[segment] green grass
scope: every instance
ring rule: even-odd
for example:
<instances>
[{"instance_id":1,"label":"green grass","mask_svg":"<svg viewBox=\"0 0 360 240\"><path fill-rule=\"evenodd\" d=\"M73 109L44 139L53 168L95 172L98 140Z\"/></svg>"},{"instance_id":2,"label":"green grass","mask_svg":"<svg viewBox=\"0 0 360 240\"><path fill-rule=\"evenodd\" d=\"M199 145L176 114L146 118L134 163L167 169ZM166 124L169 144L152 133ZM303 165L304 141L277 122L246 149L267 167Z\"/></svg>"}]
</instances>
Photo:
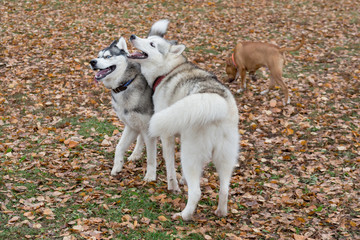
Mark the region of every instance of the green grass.
<instances>
[{"instance_id":1,"label":"green grass","mask_svg":"<svg viewBox=\"0 0 360 240\"><path fill-rule=\"evenodd\" d=\"M110 122L104 121L100 121L96 118L89 118L91 119L87 119L84 121L79 123L80 128L81 129L77 132L81 135L85 137L90 137L92 132L92 128L94 129L96 133L100 136L106 135L111 136L113 131L117 128L112 124ZM94 138L99 140L99 137L96 137Z\"/></svg>"},{"instance_id":2,"label":"green grass","mask_svg":"<svg viewBox=\"0 0 360 240\"><path fill-rule=\"evenodd\" d=\"M92 201L85 203L82 199L85 193L91 195L93 192L82 191L75 193L71 191L64 191L62 197L70 196L69 200L63 204L55 204L51 201L56 201L57 197L50 196L50 199L44 201L45 207L52 209L56 221L52 221L43 217L41 212L34 211L34 216L41 219L35 222L42 224L40 229L34 229L25 225L19 226L15 226L0 227L0 238L4 239L10 236L14 239L21 239L26 235L36 238L39 234L53 230L54 236L47 236L50 238L58 238L64 224L83 218L87 219L100 217L108 222L123 222L124 215L128 214L134 219L139 220L144 217L150 219L150 221L157 220L159 216L166 215L166 212L175 212L171 204L165 204L161 206L156 202L150 201L151 194L144 189L134 188L126 188L121 191L115 190L105 190L100 186L95 191L104 190L106 195L101 202ZM12 179L24 179L24 182L18 182L6 181L7 184L11 183L14 189L22 185L24 191L12 190L12 199L5 204L6 208L14 213L12 216L19 216L21 221L29 220L23 215L27 210L18 207L21 202L40 196L47 196L48 193L66 187L64 184L59 181L56 176L43 172L36 168L29 171L2 171L0 174L0 199L3 203L8 198L1 193L6 190L4 177ZM140 227L135 231L126 231L115 236L121 239L128 236L128 239L175 239L164 232L148 232L145 227ZM0 223L3 226L11 219L11 215L0 214ZM172 225L169 220L162 223L165 227L175 229ZM108 209L104 208L102 204L108 204ZM35 198L32 203L39 203ZM45 193L42 189L46 189ZM118 196L114 198L111 196Z\"/></svg>"}]
</instances>

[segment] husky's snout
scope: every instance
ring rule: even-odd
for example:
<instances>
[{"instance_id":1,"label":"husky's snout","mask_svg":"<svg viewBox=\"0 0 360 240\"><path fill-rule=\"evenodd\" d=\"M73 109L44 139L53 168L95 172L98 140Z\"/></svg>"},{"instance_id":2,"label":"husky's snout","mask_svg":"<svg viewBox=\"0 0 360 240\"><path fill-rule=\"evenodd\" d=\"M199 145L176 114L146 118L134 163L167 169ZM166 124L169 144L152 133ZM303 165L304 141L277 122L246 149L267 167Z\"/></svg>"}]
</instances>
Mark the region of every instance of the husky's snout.
<instances>
[{"instance_id":1,"label":"husky's snout","mask_svg":"<svg viewBox=\"0 0 360 240\"><path fill-rule=\"evenodd\" d=\"M136 35L132 34L130 37L130 41L131 41L136 39Z\"/></svg>"},{"instance_id":2,"label":"husky's snout","mask_svg":"<svg viewBox=\"0 0 360 240\"><path fill-rule=\"evenodd\" d=\"M90 61L91 68L94 70L95 70L97 62L98 61L94 59Z\"/></svg>"}]
</instances>

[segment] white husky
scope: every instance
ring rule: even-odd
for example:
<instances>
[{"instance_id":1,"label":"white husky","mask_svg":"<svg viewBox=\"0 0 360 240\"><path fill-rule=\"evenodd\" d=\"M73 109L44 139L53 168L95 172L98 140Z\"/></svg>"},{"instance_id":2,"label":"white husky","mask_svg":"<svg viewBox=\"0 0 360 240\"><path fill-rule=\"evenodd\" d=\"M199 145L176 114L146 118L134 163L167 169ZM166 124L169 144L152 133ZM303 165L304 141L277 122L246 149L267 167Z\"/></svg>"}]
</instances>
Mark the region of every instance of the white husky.
<instances>
[{"instance_id":1,"label":"white husky","mask_svg":"<svg viewBox=\"0 0 360 240\"><path fill-rule=\"evenodd\" d=\"M141 65L141 70L149 85L153 87L154 92L153 99L155 113L151 119L149 130L153 136L160 136L163 143L163 147L169 171L171 176L176 171L171 169L173 165L173 158L170 154L174 148L174 136L180 133L181 141L181 162L184 176L188 186L188 199L186 207L182 212L173 215L174 220L180 216L184 220L191 220L201 195L200 180L204 163L212 160L218 172L220 181L219 203L215 215L226 217L229 185L233 169L237 161L239 146L238 123L238 112L237 105L230 91L217 80L216 76L189 63L182 54L186 46L171 43L163 38L169 22L165 20L160 20L153 25L146 40L133 35L129 37L134 47L141 51L127 56Z\"/></svg>"}]
</instances>

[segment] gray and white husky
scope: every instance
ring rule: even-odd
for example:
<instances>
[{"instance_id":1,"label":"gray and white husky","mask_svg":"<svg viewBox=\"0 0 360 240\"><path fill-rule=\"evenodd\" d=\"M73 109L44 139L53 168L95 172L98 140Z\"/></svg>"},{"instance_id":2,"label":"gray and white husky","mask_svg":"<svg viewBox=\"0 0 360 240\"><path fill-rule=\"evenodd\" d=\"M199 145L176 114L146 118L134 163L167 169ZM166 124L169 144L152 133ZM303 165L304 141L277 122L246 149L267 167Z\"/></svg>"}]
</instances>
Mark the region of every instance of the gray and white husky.
<instances>
[{"instance_id":1,"label":"gray and white husky","mask_svg":"<svg viewBox=\"0 0 360 240\"><path fill-rule=\"evenodd\" d=\"M140 51L127 56L140 64L142 72L149 84L154 89L153 100L155 113L151 119L149 131L152 136L160 136L163 143L163 150L169 153L174 147L174 136L180 133L181 147L181 163L184 176L188 186L188 199L186 207L182 212L173 215L174 220L181 216L183 220L191 220L201 195L200 182L203 167L206 162L212 160L218 172L220 181L219 201L215 214L219 216L226 216L229 186L233 169L237 161L239 146L238 121L238 111L236 102L229 89L217 80L216 76L190 63L182 54L186 47L181 44L175 44L163 38L166 32L169 20L160 20L152 26L147 38L141 38L133 35L129 38L134 47ZM173 161L173 156L164 156L166 161Z\"/></svg>"},{"instance_id":2,"label":"gray and white husky","mask_svg":"<svg viewBox=\"0 0 360 240\"><path fill-rule=\"evenodd\" d=\"M128 51L125 39L121 37L118 41L116 40L108 47L100 51L97 58L90 61L91 68L98 71L95 76L96 81L101 82L108 88L111 89L112 101L112 106L120 120L124 123L125 127L120 140L116 147L114 162L111 175L115 176L121 171L124 163L124 154L137 137L137 144L129 160L134 160L140 158L144 142L145 142L147 153L147 171L144 180L153 182L156 178L156 138L149 136L148 131L150 119L153 113L152 91L144 77L141 73L139 64L128 61Z\"/></svg>"}]
</instances>

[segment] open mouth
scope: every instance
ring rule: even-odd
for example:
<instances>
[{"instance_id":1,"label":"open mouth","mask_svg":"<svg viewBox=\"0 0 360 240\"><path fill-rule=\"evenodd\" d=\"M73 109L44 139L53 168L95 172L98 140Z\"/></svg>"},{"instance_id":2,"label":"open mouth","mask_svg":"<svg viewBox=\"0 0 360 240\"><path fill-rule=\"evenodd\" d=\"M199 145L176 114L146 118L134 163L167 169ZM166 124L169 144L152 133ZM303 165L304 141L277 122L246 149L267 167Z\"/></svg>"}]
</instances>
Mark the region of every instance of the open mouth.
<instances>
[{"instance_id":1,"label":"open mouth","mask_svg":"<svg viewBox=\"0 0 360 240\"><path fill-rule=\"evenodd\" d=\"M99 81L104 78L111 73L117 68L115 67L117 66L113 65L109 67L108 68L102 69L97 72L95 76L95 80Z\"/></svg>"},{"instance_id":2,"label":"open mouth","mask_svg":"<svg viewBox=\"0 0 360 240\"><path fill-rule=\"evenodd\" d=\"M140 52L136 52L128 55L127 57L131 59L146 59L148 56L148 54L142 51Z\"/></svg>"}]
</instances>

